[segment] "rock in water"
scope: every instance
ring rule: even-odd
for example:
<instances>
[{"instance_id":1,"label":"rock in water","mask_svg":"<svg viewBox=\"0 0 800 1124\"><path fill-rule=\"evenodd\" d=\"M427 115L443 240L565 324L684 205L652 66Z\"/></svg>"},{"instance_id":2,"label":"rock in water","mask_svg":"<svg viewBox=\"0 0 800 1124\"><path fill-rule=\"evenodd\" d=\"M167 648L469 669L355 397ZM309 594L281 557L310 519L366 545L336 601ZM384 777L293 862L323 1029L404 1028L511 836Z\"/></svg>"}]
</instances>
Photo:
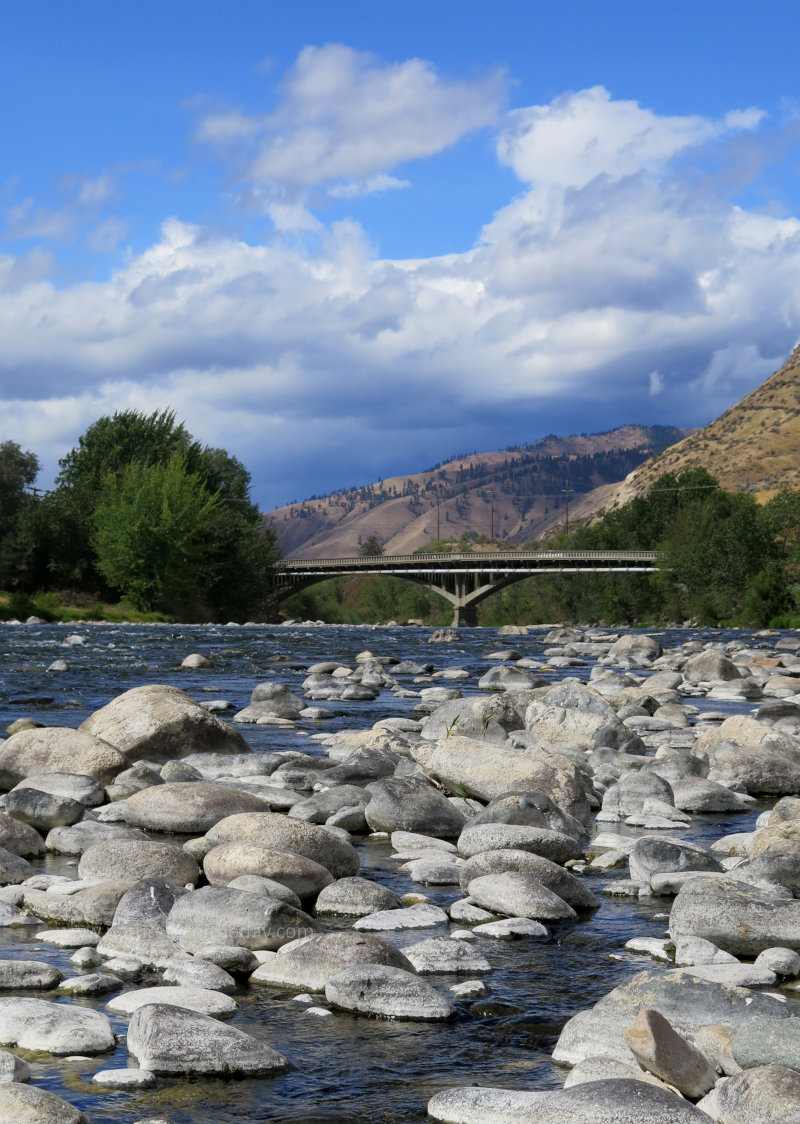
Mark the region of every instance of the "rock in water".
<instances>
[{"instance_id":1,"label":"rock in water","mask_svg":"<svg viewBox=\"0 0 800 1124\"><path fill-rule=\"evenodd\" d=\"M416 975L401 969L385 965L361 964L346 969L336 974L325 987L326 999L335 1006L351 1011L372 1015L420 1020L448 1019L453 1013L453 1007L436 989Z\"/></svg>"},{"instance_id":2,"label":"rock in water","mask_svg":"<svg viewBox=\"0 0 800 1124\"><path fill-rule=\"evenodd\" d=\"M246 1033L221 1023L210 1016L194 1013L178 1007L160 1004L152 1004L139 1008L133 1015L128 1028L127 1043L129 1054L137 1060L141 1068L160 1074L178 1074L183 1073L228 1076L275 1076L286 1071L290 1064L285 1057Z\"/></svg>"},{"instance_id":3,"label":"rock in water","mask_svg":"<svg viewBox=\"0 0 800 1124\"><path fill-rule=\"evenodd\" d=\"M130 761L145 759L162 763L197 752L212 752L232 754L247 753L251 749L238 732L221 721L179 689L164 685L144 685L125 692L91 715L80 725L79 732L101 739L125 753Z\"/></svg>"},{"instance_id":4,"label":"rock in water","mask_svg":"<svg viewBox=\"0 0 800 1124\"><path fill-rule=\"evenodd\" d=\"M5 1124L89 1124L88 1118L76 1108L62 1098L44 1089L15 1083L2 1085L0 1089L0 1123Z\"/></svg>"}]
</instances>

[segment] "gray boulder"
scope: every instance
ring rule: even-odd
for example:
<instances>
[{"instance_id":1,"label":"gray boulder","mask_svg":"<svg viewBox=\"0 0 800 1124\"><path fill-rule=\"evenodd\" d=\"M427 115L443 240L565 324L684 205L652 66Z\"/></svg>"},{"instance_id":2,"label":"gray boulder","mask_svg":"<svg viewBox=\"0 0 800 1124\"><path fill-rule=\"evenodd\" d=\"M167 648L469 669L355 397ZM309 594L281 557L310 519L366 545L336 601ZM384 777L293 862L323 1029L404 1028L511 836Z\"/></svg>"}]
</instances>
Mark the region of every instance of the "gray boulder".
<instances>
[{"instance_id":1,"label":"gray boulder","mask_svg":"<svg viewBox=\"0 0 800 1124\"><path fill-rule=\"evenodd\" d=\"M373 831L388 831L403 830L427 834L435 837L450 838L458 836L465 824L465 818L441 793L425 780L413 777L393 777L372 782L369 786L369 800L365 809L365 816L368 824Z\"/></svg>"},{"instance_id":2,"label":"gray boulder","mask_svg":"<svg viewBox=\"0 0 800 1124\"><path fill-rule=\"evenodd\" d=\"M74 824L86 814L84 805L71 797L42 791L32 787L17 787L8 793L5 799L5 808L9 815L40 830L47 831L54 827Z\"/></svg>"},{"instance_id":3,"label":"gray boulder","mask_svg":"<svg viewBox=\"0 0 800 1124\"><path fill-rule=\"evenodd\" d=\"M735 1061L745 1070L761 1066L774 1065L785 1067L800 1071L800 1018L795 1017L787 1019L755 1018L738 1027L734 1033L731 1049Z\"/></svg>"},{"instance_id":4,"label":"gray boulder","mask_svg":"<svg viewBox=\"0 0 800 1124\"><path fill-rule=\"evenodd\" d=\"M25 889L24 900L25 909L45 921L60 923L64 925L106 928L111 925L120 899L131 886L132 880L111 880L87 884L85 888L68 894L30 889Z\"/></svg>"},{"instance_id":5,"label":"gray boulder","mask_svg":"<svg viewBox=\"0 0 800 1124\"><path fill-rule=\"evenodd\" d=\"M467 824L458 840L458 852L467 858L485 851L509 848L528 851L541 855L555 863L564 863L571 859L583 858L582 846L572 837L550 829L502 824L484 824L473 827Z\"/></svg>"},{"instance_id":6,"label":"gray boulder","mask_svg":"<svg viewBox=\"0 0 800 1124\"><path fill-rule=\"evenodd\" d=\"M426 771L437 778L451 791L460 791L483 800L491 801L514 790L543 793L559 808L585 826L591 822L591 810L587 795L591 780L572 760L560 753L547 753L533 749L516 749L509 745L496 746L473 738L456 736L433 742L421 742L412 747L412 756Z\"/></svg>"},{"instance_id":7,"label":"gray boulder","mask_svg":"<svg viewBox=\"0 0 800 1124\"><path fill-rule=\"evenodd\" d=\"M25 859L18 855L0 847L0 886L19 885L35 873L34 867Z\"/></svg>"},{"instance_id":8,"label":"gray boulder","mask_svg":"<svg viewBox=\"0 0 800 1124\"><path fill-rule=\"evenodd\" d=\"M88 1118L79 1110L62 1098L45 1089L16 1083L3 1083L0 1087L0 1120L5 1124L89 1124Z\"/></svg>"},{"instance_id":9,"label":"gray boulder","mask_svg":"<svg viewBox=\"0 0 800 1124\"><path fill-rule=\"evenodd\" d=\"M762 891L731 878L722 878L711 880L691 879L682 886L674 901L670 915L670 931L674 940L684 937L699 936L738 956L757 956L761 951L776 945L787 947L796 951L800 950L800 901L780 897Z\"/></svg>"},{"instance_id":10,"label":"gray boulder","mask_svg":"<svg viewBox=\"0 0 800 1124\"><path fill-rule=\"evenodd\" d=\"M0 1045L18 1047L24 1050L39 1051L56 1055L104 1053L114 1047L115 1036L109 1019L99 1012L75 1006L49 1002L40 998L0 998Z\"/></svg>"},{"instance_id":11,"label":"gray boulder","mask_svg":"<svg viewBox=\"0 0 800 1124\"><path fill-rule=\"evenodd\" d=\"M746 1070L730 1078L719 1087L717 1094L717 1104L720 1120L725 1124L800 1124L800 1074L794 1069L773 1065L769 1065Z\"/></svg>"},{"instance_id":12,"label":"gray boulder","mask_svg":"<svg viewBox=\"0 0 800 1124\"><path fill-rule=\"evenodd\" d=\"M288 887L300 898L314 897L324 888L334 881L329 870L317 862L304 856L270 849L250 843L228 842L213 848L204 858L203 866L206 877L212 886L225 886L241 875L255 875L270 879Z\"/></svg>"},{"instance_id":13,"label":"gray boulder","mask_svg":"<svg viewBox=\"0 0 800 1124\"><path fill-rule=\"evenodd\" d=\"M473 879L488 875L496 875L512 872L528 874L561 898L575 910L596 909L600 904L599 900L579 877L572 874L562 866L534 853L512 848L482 851L468 859L460 870L460 886L465 890Z\"/></svg>"},{"instance_id":14,"label":"gray boulder","mask_svg":"<svg viewBox=\"0 0 800 1124\"><path fill-rule=\"evenodd\" d=\"M629 854L630 879L650 884L652 875L680 871L707 871L722 872L722 867L714 856L695 844L651 837L638 839Z\"/></svg>"},{"instance_id":15,"label":"gray boulder","mask_svg":"<svg viewBox=\"0 0 800 1124\"><path fill-rule=\"evenodd\" d=\"M133 1015L128 1028L127 1045L129 1054L139 1062L140 1067L158 1074L198 1074L228 1076L275 1076L289 1069L289 1060L265 1044L240 1030L226 1025L211 1017L164 1004L152 1004L139 1008Z\"/></svg>"},{"instance_id":16,"label":"gray boulder","mask_svg":"<svg viewBox=\"0 0 800 1124\"><path fill-rule=\"evenodd\" d=\"M43 727L22 730L8 738L0 748L0 788L10 789L30 774L60 772L78 773L95 777L104 784L110 783L117 774L129 766L130 760L118 749L85 730L78 731L57 727Z\"/></svg>"},{"instance_id":17,"label":"gray boulder","mask_svg":"<svg viewBox=\"0 0 800 1124\"><path fill-rule=\"evenodd\" d=\"M87 880L102 880L125 879L132 882L145 878L163 879L180 886L197 883L200 875L199 867L193 858L176 845L148 840L115 840L93 845L83 852L78 867L79 878Z\"/></svg>"},{"instance_id":18,"label":"gray boulder","mask_svg":"<svg viewBox=\"0 0 800 1124\"><path fill-rule=\"evenodd\" d=\"M228 888L204 887L178 899L170 912L166 926L166 933L186 951L194 952L212 943L217 944L239 945L252 950L258 949L275 950L287 943L300 937L313 935L318 929L317 923L303 912L287 904L243 891Z\"/></svg>"},{"instance_id":19,"label":"gray boulder","mask_svg":"<svg viewBox=\"0 0 800 1124\"><path fill-rule=\"evenodd\" d=\"M643 1008L656 1010L667 1019L678 1033L692 1040L699 1028L725 1022L737 1027L755 1017L789 1018L789 1012L785 1004L778 999L742 988L706 981L690 975L644 971L608 993L591 1008L572 1017L564 1026L553 1053L553 1061L570 1066L586 1058L601 1054L611 1056L630 1064L632 1055L624 1039L624 1029Z\"/></svg>"},{"instance_id":20,"label":"gray boulder","mask_svg":"<svg viewBox=\"0 0 800 1124\"><path fill-rule=\"evenodd\" d=\"M467 889L469 896L477 905L494 913L512 917L522 917L542 921L559 921L576 919L576 913L563 899L536 880L531 874L511 871L505 873L480 876L471 880Z\"/></svg>"},{"instance_id":21,"label":"gray boulder","mask_svg":"<svg viewBox=\"0 0 800 1124\"><path fill-rule=\"evenodd\" d=\"M205 782L178 782L163 784L145 789L126 799L124 807L125 820L129 825L151 831L192 834L206 832L223 818L239 813L269 811L269 802L255 795L227 785Z\"/></svg>"},{"instance_id":22,"label":"gray boulder","mask_svg":"<svg viewBox=\"0 0 800 1124\"><path fill-rule=\"evenodd\" d=\"M29 825L12 818L5 813L0 812L0 847L21 857L29 858L41 855L44 851L44 843L38 831Z\"/></svg>"},{"instance_id":23,"label":"gray boulder","mask_svg":"<svg viewBox=\"0 0 800 1124\"><path fill-rule=\"evenodd\" d=\"M134 840L143 841L147 838L143 832L123 824L104 823L93 820L83 820L72 825L56 827L49 831L45 839L46 850L60 854L81 855L90 847L96 844L103 844L109 841Z\"/></svg>"},{"instance_id":24,"label":"gray boulder","mask_svg":"<svg viewBox=\"0 0 800 1124\"><path fill-rule=\"evenodd\" d=\"M145 759L161 763L193 753L206 752L237 754L249 752L249 746L237 731L223 723L179 689L164 685L144 685L125 692L94 713L81 724L79 731L101 739L125 753L131 761Z\"/></svg>"},{"instance_id":25,"label":"gray boulder","mask_svg":"<svg viewBox=\"0 0 800 1124\"><path fill-rule=\"evenodd\" d=\"M274 850L291 852L312 859L328 869L334 878L349 877L358 873L360 863L358 855L353 846L325 827L308 823L275 813L244 813L230 816L216 824L205 836L206 841L213 846L228 842L240 842L256 844Z\"/></svg>"},{"instance_id":26,"label":"gray boulder","mask_svg":"<svg viewBox=\"0 0 800 1124\"><path fill-rule=\"evenodd\" d=\"M363 917L382 910L400 907L400 898L391 890L369 879L354 877L339 879L320 891L315 904L315 913L320 916L327 915L357 917Z\"/></svg>"},{"instance_id":27,"label":"gray boulder","mask_svg":"<svg viewBox=\"0 0 800 1124\"><path fill-rule=\"evenodd\" d=\"M62 979L61 972L52 965L41 961L15 960L0 960L0 989L5 990L28 989L48 989L57 985Z\"/></svg>"},{"instance_id":28,"label":"gray boulder","mask_svg":"<svg viewBox=\"0 0 800 1124\"><path fill-rule=\"evenodd\" d=\"M358 964L335 974L325 987L326 999L334 1006L353 1012L386 1017L429 1021L449 1018L453 1013L453 1007L443 995L415 974L403 969L386 965Z\"/></svg>"},{"instance_id":29,"label":"gray boulder","mask_svg":"<svg viewBox=\"0 0 800 1124\"><path fill-rule=\"evenodd\" d=\"M250 976L251 982L294 987L316 992L322 992L330 980L341 971L355 965L386 965L413 973L414 968L403 953L387 942L370 934L345 930L338 932L321 934L295 943L274 957L267 960Z\"/></svg>"}]
</instances>

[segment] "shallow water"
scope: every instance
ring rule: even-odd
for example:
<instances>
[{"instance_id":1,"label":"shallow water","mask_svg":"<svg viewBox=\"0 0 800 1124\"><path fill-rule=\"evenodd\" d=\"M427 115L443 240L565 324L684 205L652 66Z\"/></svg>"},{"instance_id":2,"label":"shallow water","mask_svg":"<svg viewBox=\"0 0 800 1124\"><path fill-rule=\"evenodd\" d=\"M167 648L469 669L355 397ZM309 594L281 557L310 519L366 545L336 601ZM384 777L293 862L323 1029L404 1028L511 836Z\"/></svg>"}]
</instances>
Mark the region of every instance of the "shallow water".
<instances>
[{"instance_id":1,"label":"shallow water","mask_svg":"<svg viewBox=\"0 0 800 1124\"><path fill-rule=\"evenodd\" d=\"M637 900L603 897L601 909L571 925L551 926L549 940L504 942L482 939L479 946L492 965L488 998L458 1004L456 1017L448 1023L426 1024L359 1018L340 1013L325 1019L306 1015L290 992L262 987L241 988L233 1024L265 1040L293 1061L293 1070L276 1080L161 1079L155 1090L139 1093L102 1093L86 1083L98 1069L126 1066L125 1019L111 1018L122 1039L114 1054L72 1063L42 1057L32 1062L32 1082L50 1088L84 1110L92 1121L130 1122L162 1115L172 1122L319 1121L354 1124L374 1119L392 1124L427 1120L425 1105L434 1092L457 1084L488 1084L524 1089L560 1086L565 1075L550 1062L550 1051L565 1021L641 969L661 970L648 959L627 954L622 946L633 936L663 936L670 899ZM0 731L17 718L30 715L47 724L74 727L118 693L144 683L171 683L200 699L227 699L238 709L247 705L254 684L270 678L297 690L310 664L333 657L349 663L360 651L467 669L471 679L451 684L470 694L488 666L484 653L508 646L533 659L542 657L544 628L524 637L498 637L495 629L464 630L456 644L428 644L428 629L401 628L49 625L45 626L0 626ZM336 702L340 717L291 731L255 726L239 727L255 752L295 749L322 752L307 735L339 728L368 727L380 718L413 714L415 699L399 700L386 690L373 702ZM402 892L423 889L434 902L445 906L460 896L456 888L418 888L388 860L390 846L356 838L364 874ZM33 939L28 931L0 930L0 956L52 961L67 976L76 974L66 953ZM760 808L744 816L698 816L684 836L709 843L721 835L750 828ZM750 634L676 630L658 634L666 648L689 638L750 640ZM214 663L210 671L181 671L180 660L191 652L201 652ZM448 932L444 927L389 935L399 946ZM74 874L76 861L51 856L34 865L51 872ZM691 701L702 708L746 712L758 705ZM591 662L584 667L558 670L551 676L588 678ZM69 671L49 674L45 669L57 658L67 659ZM434 986L445 987L465 977L428 976ZM595 891L617 873L588 876ZM102 1009L110 996L77 1002ZM85 638L85 644L64 644L74 634ZM134 986L161 981L156 975Z\"/></svg>"}]
</instances>

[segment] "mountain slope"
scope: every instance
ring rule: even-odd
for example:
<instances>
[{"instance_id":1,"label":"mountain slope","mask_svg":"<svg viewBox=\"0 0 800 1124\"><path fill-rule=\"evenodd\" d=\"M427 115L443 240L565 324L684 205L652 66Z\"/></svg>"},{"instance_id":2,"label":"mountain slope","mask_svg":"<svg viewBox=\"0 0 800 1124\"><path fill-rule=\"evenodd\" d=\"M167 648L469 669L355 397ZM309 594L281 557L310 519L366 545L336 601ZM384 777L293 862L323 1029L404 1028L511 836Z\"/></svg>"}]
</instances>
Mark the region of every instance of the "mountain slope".
<instances>
[{"instance_id":1,"label":"mountain slope","mask_svg":"<svg viewBox=\"0 0 800 1124\"><path fill-rule=\"evenodd\" d=\"M608 499L610 488L646 458L681 439L689 431L666 427L625 426L607 433L566 437L549 436L536 443L502 451L461 456L421 473L387 479L365 487L343 490L277 509L264 517L276 532L286 557L338 557L359 554L362 543L373 533L380 539L387 554L408 554L438 538L458 538L463 534L520 543L536 539L556 524L565 522L567 502L571 519L585 517Z\"/></svg>"},{"instance_id":2,"label":"mountain slope","mask_svg":"<svg viewBox=\"0 0 800 1124\"><path fill-rule=\"evenodd\" d=\"M800 490L800 344L784 365L752 392L710 424L676 444L652 457L632 472L614 492L609 506L620 506L648 490L659 476L666 472L678 474L690 468L702 466L718 479L725 490L749 489L760 499L767 500L783 486Z\"/></svg>"}]
</instances>

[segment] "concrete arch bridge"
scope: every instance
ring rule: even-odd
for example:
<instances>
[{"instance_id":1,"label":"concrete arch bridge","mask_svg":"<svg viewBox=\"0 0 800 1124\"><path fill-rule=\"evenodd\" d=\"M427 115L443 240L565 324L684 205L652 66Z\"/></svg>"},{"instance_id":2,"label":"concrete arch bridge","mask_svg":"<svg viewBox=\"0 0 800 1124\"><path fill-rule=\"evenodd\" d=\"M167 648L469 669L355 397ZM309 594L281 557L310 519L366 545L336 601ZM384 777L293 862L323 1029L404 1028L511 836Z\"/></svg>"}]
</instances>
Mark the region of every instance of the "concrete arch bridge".
<instances>
[{"instance_id":1,"label":"concrete arch bridge","mask_svg":"<svg viewBox=\"0 0 800 1124\"><path fill-rule=\"evenodd\" d=\"M276 600L280 601L306 587L334 577L365 573L395 576L420 584L449 601L454 607L453 627L473 626L477 623L476 608L479 603L501 589L537 573L657 573L664 556L656 551L594 551L560 552L555 551L509 552L422 554L391 556L350 557L331 559L295 559L284 562L274 578L273 591Z\"/></svg>"}]
</instances>

